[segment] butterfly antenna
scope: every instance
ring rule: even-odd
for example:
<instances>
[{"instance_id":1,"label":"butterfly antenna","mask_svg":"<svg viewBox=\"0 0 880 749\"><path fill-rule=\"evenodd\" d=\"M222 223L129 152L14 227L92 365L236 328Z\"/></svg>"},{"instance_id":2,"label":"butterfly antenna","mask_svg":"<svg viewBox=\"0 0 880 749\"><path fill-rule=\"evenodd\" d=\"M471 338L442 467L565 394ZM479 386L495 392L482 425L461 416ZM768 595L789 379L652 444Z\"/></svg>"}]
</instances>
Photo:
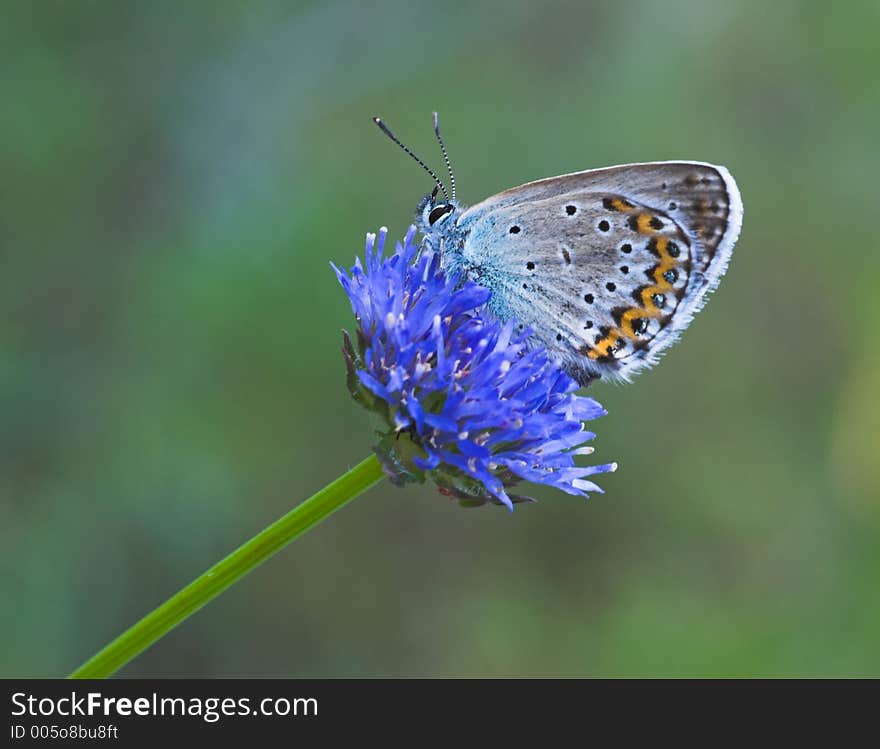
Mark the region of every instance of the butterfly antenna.
<instances>
[{"instance_id":1,"label":"butterfly antenna","mask_svg":"<svg viewBox=\"0 0 880 749\"><path fill-rule=\"evenodd\" d=\"M456 194L455 179L454 174L446 148L440 132L438 112L433 112L433 125L435 134L440 146L443 157L449 174L452 196L452 200L455 200Z\"/></svg>"},{"instance_id":2,"label":"butterfly antenna","mask_svg":"<svg viewBox=\"0 0 880 749\"><path fill-rule=\"evenodd\" d=\"M405 145L396 137L379 117L373 117L373 121L382 131L387 136L400 147L424 169L432 178L436 184L443 193L448 202L449 196L443 184L432 169L431 169Z\"/></svg>"}]
</instances>

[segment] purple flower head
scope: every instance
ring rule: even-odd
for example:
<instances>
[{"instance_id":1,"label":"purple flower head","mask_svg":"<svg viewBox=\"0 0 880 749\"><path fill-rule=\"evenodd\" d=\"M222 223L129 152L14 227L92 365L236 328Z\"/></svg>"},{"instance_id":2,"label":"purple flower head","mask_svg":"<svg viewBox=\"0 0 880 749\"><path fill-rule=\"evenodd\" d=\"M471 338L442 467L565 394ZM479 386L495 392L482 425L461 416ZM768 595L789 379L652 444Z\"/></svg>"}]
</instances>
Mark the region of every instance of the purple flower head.
<instances>
[{"instance_id":1,"label":"purple flower head","mask_svg":"<svg viewBox=\"0 0 880 749\"><path fill-rule=\"evenodd\" d=\"M386 228L367 236L364 264L358 259L349 273L332 266L350 299L357 322L357 345L344 333L344 347L350 392L359 403L381 415L387 427L376 450L393 482L423 481L428 474L445 493L470 506L491 501L508 506L530 499L506 491L521 480L553 486L575 496L603 491L587 477L617 469L615 463L588 467L574 465L574 456L593 452L584 444L595 436L582 423L607 413L594 399L576 395L577 383L555 363L545 350L528 345L528 331L515 335L513 321L504 324L482 316L480 311L492 292L471 282L446 277L437 254L419 251L413 226L391 256L384 255Z\"/></svg>"}]
</instances>

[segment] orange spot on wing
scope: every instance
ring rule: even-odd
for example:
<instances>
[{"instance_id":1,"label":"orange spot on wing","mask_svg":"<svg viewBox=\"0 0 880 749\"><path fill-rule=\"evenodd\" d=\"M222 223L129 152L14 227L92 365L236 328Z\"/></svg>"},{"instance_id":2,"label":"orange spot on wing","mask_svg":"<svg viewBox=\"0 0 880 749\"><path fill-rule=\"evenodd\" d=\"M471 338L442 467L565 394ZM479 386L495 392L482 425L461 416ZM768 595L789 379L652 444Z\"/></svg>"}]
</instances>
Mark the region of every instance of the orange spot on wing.
<instances>
[{"instance_id":1,"label":"orange spot on wing","mask_svg":"<svg viewBox=\"0 0 880 749\"><path fill-rule=\"evenodd\" d=\"M641 234L652 234L656 232L655 228L652 224L656 219L656 217L648 213L641 213L636 218L637 231Z\"/></svg>"},{"instance_id":2,"label":"orange spot on wing","mask_svg":"<svg viewBox=\"0 0 880 749\"><path fill-rule=\"evenodd\" d=\"M632 340L636 340L640 338L635 332L633 328L633 321L647 317L653 317L654 315L650 314L645 310L634 306L623 313L619 329L626 337Z\"/></svg>"},{"instance_id":3,"label":"orange spot on wing","mask_svg":"<svg viewBox=\"0 0 880 749\"><path fill-rule=\"evenodd\" d=\"M674 287L663 276L666 271L673 269L678 265L678 261L670 256L668 252L669 239L664 236L659 236L656 241L656 248L660 256L660 261L653 271L653 277L657 285L656 291L651 293L661 293L670 291Z\"/></svg>"},{"instance_id":4,"label":"orange spot on wing","mask_svg":"<svg viewBox=\"0 0 880 749\"><path fill-rule=\"evenodd\" d=\"M664 292L657 286L648 286L641 290L642 309L645 316L653 318L662 316L663 312L654 302L653 297L657 294L661 294Z\"/></svg>"},{"instance_id":5,"label":"orange spot on wing","mask_svg":"<svg viewBox=\"0 0 880 749\"><path fill-rule=\"evenodd\" d=\"M615 329L599 341L587 354L589 358L594 360L613 355L613 349L616 348L620 335Z\"/></svg>"}]
</instances>

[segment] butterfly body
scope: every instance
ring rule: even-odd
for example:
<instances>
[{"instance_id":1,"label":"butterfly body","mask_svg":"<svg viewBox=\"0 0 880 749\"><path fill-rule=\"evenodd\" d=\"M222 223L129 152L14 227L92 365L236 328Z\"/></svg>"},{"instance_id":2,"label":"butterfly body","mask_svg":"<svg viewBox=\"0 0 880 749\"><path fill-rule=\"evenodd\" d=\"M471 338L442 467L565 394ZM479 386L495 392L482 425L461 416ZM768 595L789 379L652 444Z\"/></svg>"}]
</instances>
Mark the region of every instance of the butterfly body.
<instances>
[{"instance_id":1,"label":"butterfly body","mask_svg":"<svg viewBox=\"0 0 880 749\"><path fill-rule=\"evenodd\" d=\"M378 117L375 123L430 174L437 187L418 204L416 218L427 248L439 254L445 271L491 289L488 305L494 316L532 331L532 339L550 351L572 376L584 385L599 377L627 381L636 373L651 366L689 324L725 272L741 228L743 211L739 188L726 168L696 161L647 162L583 171L535 181L498 193L467 209L455 199L455 181L435 112L434 127L450 177L451 196L435 173L396 138Z\"/></svg>"},{"instance_id":2,"label":"butterfly body","mask_svg":"<svg viewBox=\"0 0 880 749\"><path fill-rule=\"evenodd\" d=\"M493 290L489 307L497 317L532 329L535 341L553 352L571 374L583 384L598 377L626 380L651 364L684 330L724 273L741 226L742 206L736 183L725 168L699 162L656 162L589 170L530 183L495 195L465 210L455 201L424 201L417 217L427 246L440 254L445 269Z\"/></svg>"}]
</instances>

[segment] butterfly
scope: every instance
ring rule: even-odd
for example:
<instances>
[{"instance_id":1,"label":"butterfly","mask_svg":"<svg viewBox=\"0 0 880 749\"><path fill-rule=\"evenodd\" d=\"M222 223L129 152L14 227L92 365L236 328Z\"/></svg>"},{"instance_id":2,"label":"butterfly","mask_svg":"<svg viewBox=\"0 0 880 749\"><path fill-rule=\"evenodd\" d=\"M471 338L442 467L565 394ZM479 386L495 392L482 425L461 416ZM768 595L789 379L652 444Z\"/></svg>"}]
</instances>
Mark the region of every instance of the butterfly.
<instances>
[{"instance_id":1,"label":"butterfly","mask_svg":"<svg viewBox=\"0 0 880 749\"><path fill-rule=\"evenodd\" d=\"M499 320L513 320L521 330L531 329L533 337L583 386L598 378L625 381L653 364L678 338L724 275L742 225L743 205L736 183L727 168L697 161L671 161L629 164L572 173L531 182L500 192L468 208L457 202L454 175L435 112L433 127L450 177L450 193L432 170L408 148L376 117L373 122L431 175L436 187L419 202L415 218L426 248L439 254L444 270L492 290L488 308Z\"/></svg>"}]
</instances>

